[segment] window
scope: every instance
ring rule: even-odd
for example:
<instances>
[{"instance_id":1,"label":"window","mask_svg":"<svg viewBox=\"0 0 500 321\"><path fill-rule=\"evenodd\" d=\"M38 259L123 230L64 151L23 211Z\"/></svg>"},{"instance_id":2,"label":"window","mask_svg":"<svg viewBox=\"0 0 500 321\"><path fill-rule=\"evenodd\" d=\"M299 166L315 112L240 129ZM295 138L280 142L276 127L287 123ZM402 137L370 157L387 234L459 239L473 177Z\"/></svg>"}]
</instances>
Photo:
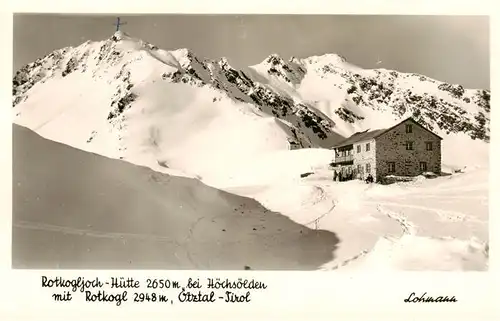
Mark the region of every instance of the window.
<instances>
[{"instance_id":1,"label":"window","mask_svg":"<svg viewBox=\"0 0 500 321\"><path fill-rule=\"evenodd\" d=\"M406 150L413 150L413 143L412 141L408 141L407 143L406 141Z\"/></svg>"},{"instance_id":2,"label":"window","mask_svg":"<svg viewBox=\"0 0 500 321\"><path fill-rule=\"evenodd\" d=\"M390 173L394 173L395 171L395 162L389 162L387 163L388 165L388 172Z\"/></svg>"},{"instance_id":3,"label":"window","mask_svg":"<svg viewBox=\"0 0 500 321\"><path fill-rule=\"evenodd\" d=\"M370 173L371 171L371 165L372 164L368 163L366 165L366 173Z\"/></svg>"},{"instance_id":4,"label":"window","mask_svg":"<svg viewBox=\"0 0 500 321\"><path fill-rule=\"evenodd\" d=\"M366 143L366 150L367 152L370 151L370 143Z\"/></svg>"},{"instance_id":5,"label":"window","mask_svg":"<svg viewBox=\"0 0 500 321\"><path fill-rule=\"evenodd\" d=\"M362 165L358 164L357 167L358 173L362 173L363 172L363 168Z\"/></svg>"},{"instance_id":6,"label":"window","mask_svg":"<svg viewBox=\"0 0 500 321\"><path fill-rule=\"evenodd\" d=\"M427 172L427 163L425 162L420 162L420 170L425 172L426 170Z\"/></svg>"},{"instance_id":7,"label":"window","mask_svg":"<svg viewBox=\"0 0 500 321\"><path fill-rule=\"evenodd\" d=\"M426 142L426 150L428 151L432 151L433 149L433 147L432 142Z\"/></svg>"},{"instance_id":8,"label":"window","mask_svg":"<svg viewBox=\"0 0 500 321\"><path fill-rule=\"evenodd\" d=\"M406 129L406 133L412 133L412 124L407 124L405 125Z\"/></svg>"},{"instance_id":9,"label":"window","mask_svg":"<svg viewBox=\"0 0 500 321\"><path fill-rule=\"evenodd\" d=\"M357 145L357 153L361 153L361 145Z\"/></svg>"}]
</instances>

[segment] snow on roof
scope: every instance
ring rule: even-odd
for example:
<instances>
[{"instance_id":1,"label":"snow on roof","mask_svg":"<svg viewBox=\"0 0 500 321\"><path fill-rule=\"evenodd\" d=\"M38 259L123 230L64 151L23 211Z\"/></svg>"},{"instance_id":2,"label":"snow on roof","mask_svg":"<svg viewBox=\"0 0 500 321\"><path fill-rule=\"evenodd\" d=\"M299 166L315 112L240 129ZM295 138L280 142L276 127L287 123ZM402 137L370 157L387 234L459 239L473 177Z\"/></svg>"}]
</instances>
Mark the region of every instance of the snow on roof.
<instances>
[{"instance_id":1,"label":"snow on roof","mask_svg":"<svg viewBox=\"0 0 500 321\"><path fill-rule=\"evenodd\" d=\"M384 129L380 129L372 130L371 131L367 130L363 132L358 132L347 138L336 145L335 148L351 145L358 142L372 139L378 136L387 130L389 129L385 128Z\"/></svg>"},{"instance_id":2,"label":"snow on roof","mask_svg":"<svg viewBox=\"0 0 500 321\"><path fill-rule=\"evenodd\" d=\"M353 144L359 142L369 140L377 137L381 135L386 132L391 130L400 124L408 120L412 120L411 121L425 130L431 133L440 139L443 138L427 128L423 126L411 117L409 117L397 123L393 126L389 128L378 129L374 130L366 130L362 132L358 132L344 140L339 142L334 148L338 148Z\"/></svg>"}]
</instances>

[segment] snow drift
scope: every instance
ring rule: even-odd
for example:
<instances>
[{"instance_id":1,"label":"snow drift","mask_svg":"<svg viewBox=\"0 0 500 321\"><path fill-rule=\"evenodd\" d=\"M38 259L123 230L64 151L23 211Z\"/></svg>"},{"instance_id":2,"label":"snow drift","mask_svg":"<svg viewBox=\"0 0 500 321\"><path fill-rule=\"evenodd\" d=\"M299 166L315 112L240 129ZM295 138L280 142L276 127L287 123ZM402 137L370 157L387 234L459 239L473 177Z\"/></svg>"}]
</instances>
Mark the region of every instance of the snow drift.
<instances>
[{"instance_id":1,"label":"snow drift","mask_svg":"<svg viewBox=\"0 0 500 321\"><path fill-rule=\"evenodd\" d=\"M14 268L141 269L199 269L232 270L254 269L261 270L310 270L332 259L338 239L332 232L311 230L277 213L269 211L252 199L235 196L207 186L196 180L165 175L146 168L84 152L44 139L27 129L16 125L14 129L13 154L13 241L12 260Z\"/></svg>"}]
</instances>

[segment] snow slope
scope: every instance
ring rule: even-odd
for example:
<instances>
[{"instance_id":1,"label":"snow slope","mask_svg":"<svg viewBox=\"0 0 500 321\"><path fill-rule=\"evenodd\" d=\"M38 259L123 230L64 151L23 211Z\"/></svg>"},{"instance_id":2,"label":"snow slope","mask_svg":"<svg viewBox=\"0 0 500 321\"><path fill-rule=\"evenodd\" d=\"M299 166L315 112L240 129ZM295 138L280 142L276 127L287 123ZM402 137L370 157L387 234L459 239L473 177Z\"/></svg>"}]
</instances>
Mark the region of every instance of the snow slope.
<instances>
[{"instance_id":1,"label":"snow slope","mask_svg":"<svg viewBox=\"0 0 500 321\"><path fill-rule=\"evenodd\" d=\"M487 241L487 175L488 171L490 92L448 84L420 75L387 70L365 70L348 63L344 58L334 54L286 60L272 54L261 63L242 70L233 69L224 58L214 61L199 58L188 49L164 50L120 32L104 41L85 43L78 47L58 50L21 69L13 79L13 96L15 123L28 127L42 136L83 150L145 166L159 172L196 178L209 185L255 199L270 209L282 213L297 222L315 229L325 229L338 234L341 240L335 260L322 267L328 269L340 267L354 259L358 265L368 266L381 257L396 256L394 267L403 268L414 265L406 262L405 251L419 245L436 248L436 258L445 252L458 259L443 267L430 255L414 266L440 269L485 268L488 259L476 245L473 236L482 247ZM443 167L451 172L457 168L465 169L466 173L425 181L417 181L417 185L368 186L359 182L334 183L328 168L333 156L328 147L343 138L361 130L387 127L410 115L443 137ZM449 196L444 188L450 181L477 187L477 198L468 198L470 191L458 188ZM475 254L472 265L462 266L459 259L469 256L470 252ZM420 196L432 201L428 207L421 206ZM463 196L464 204L457 208L451 200L459 200ZM401 213L412 224L410 228L402 223ZM450 242L436 237L452 237ZM470 214L469 207L479 211Z\"/></svg>"},{"instance_id":2,"label":"snow slope","mask_svg":"<svg viewBox=\"0 0 500 321\"><path fill-rule=\"evenodd\" d=\"M242 270L246 269L269 270L310 270L332 259L338 240L332 232L316 231L300 225L281 215L267 210L254 200L229 194L202 184L197 180L166 175L125 162L88 153L44 139L28 129L15 125L13 140L13 207L12 260L14 268L48 269L61 268L96 269L169 269Z\"/></svg>"},{"instance_id":3,"label":"snow slope","mask_svg":"<svg viewBox=\"0 0 500 321\"><path fill-rule=\"evenodd\" d=\"M311 228L333 231L340 239L334 260L321 267L326 270L345 268L414 270L486 270L488 266L488 169L478 169L433 179L418 177L412 182L390 185L366 184L360 181L334 182L326 168L316 167L308 172L314 173L301 179L299 173L305 169L300 157L296 157L296 165L280 171L291 173L295 170L294 180L281 179L264 184L225 188L231 193L254 198L271 210L280 212L297 222ZM322 155L318 154L316 160L320 160ZM255 171L253 175L258 176L259 171Z\"/></svg>"},{"instance_id":4,"label":"snow slope","mask_svg":"<svg viewBox=\"0 0 500 321\"><path fill-rule=\"evenodd\" d=\"M17 104L14 110L16 117L15 122L32 129L44 137L85 150L147 166L157 170L189 176L202 176L222 170L231 164L236 164L250 157L270 151L289 149L291 140L301 146L310 144L307 138L286 122L260 112L251 105L235 101L214 87L185 84L190 68L197 68L196 73L209 77L208 71L192 63L183 69L181 65L189 61L190 53L186 50L168 51L152 49L139 40L118 33L113 39L99 43L86 43L76 48L66 49L66 56L52 66L76 66L71 61L85 60L79 68L60 76L46 65L54 62L44 60L31 70L31 79L42 79L31 86L31 82L24 83L18 91L23 92L16 100L30 98ZM214 64L207 64L212 72L220 72L220 68ZM62 133L60 129L70 129ZM194 82L199 79L188 78Z\"/></svg>"}]
</instances>

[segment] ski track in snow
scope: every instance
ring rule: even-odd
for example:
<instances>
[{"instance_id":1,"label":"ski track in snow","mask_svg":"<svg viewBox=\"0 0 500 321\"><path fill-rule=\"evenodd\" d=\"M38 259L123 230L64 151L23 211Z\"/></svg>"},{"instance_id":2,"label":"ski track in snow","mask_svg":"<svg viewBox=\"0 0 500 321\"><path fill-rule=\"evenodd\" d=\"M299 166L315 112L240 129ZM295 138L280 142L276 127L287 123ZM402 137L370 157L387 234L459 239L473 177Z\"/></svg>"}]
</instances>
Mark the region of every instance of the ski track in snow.
<instances>
[{"instance_id":1,"label":"ski track in snow","mask_svg":"<svg viewBox=\"0 0 500 321\"><path fill-rule=\"evenodd\" d=\"M189 241L192 239L193 235L193 231L200 221L204 219L204 217L202 217L198 219L190 226L188 233L184 242L186 245L186 256L191 264L196 268L199 268L198 264L195 262L188 248L189 248Z\"/></svg>"},{"instance_id":2,"label":"ski track in snow","mask_svg":"<svg viewBox=\"0 0 500 321\"><path fill-rule=\"evenodd\" d=\"M133 239L141 241L152 241L173 244L183 249L188 260L196 269L199 268L199 264L192 257L189 246L193 229L203 218L201 218L192 224L189 230L188 235L182 244L169 237L150 234L131 233L119 232L112 232L98 231L90 229L75 228L37 222L24 221L20 221L13 223L13 227L23 229L27 229L45 231L79 236L83 237L104 238L117 240L121 240L123 244L127 244L127 239ZM179 259L177 252L174 252L174 256Z\"/></svg>"},{"instance_id":3,"label":"ski track in snow","mask_svg":"<svg viewBox=\"0 0 500 321\"><path fill-rule=\"evenodd\" d=\"M403 234L404 235L415 235L417 230L416 226L412 223L408 221L406 217L402 214L397 212L391 211L382 207L380 203L376 206L376 207L379 212L398 222L401 226Z\"/></svg>"},{"instance_id":4,"label":"ski track in snow","mask_svg":"<svg viewBox=\"0 0 500 321\"><path fill-rule=\"evenodd\" d=\"M474 195L457 195L456 193L464 193L476 191L484 191L488 186L484 184L471 184L462 186L438 186L430 188L426 188L425 192L421 192L417 189L408 191L389 199L385 196L373 196L365 195L368 197L359 200L360 205L364 205L373 206L381 214L395 221L401 226L402 234L397 236L388 234L384 235L380 235L380 238L389 238L396 242L405 235L412 236L419 236L419 225L409 220L405 214L405 210L417 210L423 212L427 212L435 215L434 218L443 223L466 222L485 224L485 221L460 211L437 207L433 204L429 205L419 205L408 203L412 201L422 203L420 199L452 200L450 201L461 200L480 201L483 206L488 200L488 196ZM336 270L344 267L364 257L372 251L375 243L370 248L366 248L354 255L338 262L332 261L333 265L329 266L327 264L321 267L320 270ZM316 180L314 182L314 187L322 191L321 196L311 202L315 205L319 205L323 202L334 198L329 193L335 194L334 190L330 191L325 189L328 185ZM334 212L336 202L332 201L333 207L327 212L322 214L313 220L305 224L307 226L315 223L315 228L319 228L319 221L328 214ZM370 186L364 189L359 193L364 194L374 186ZM335 227L331 226L332 231L335 231ZM461 239L455 236L456 239Z\"/></svg>"},{"instance_id":5,"label":"ski track in snow","mask_svg":"<svg viewBox=\"0 0 500 321\"><path fill-rule=\"evenodd\" d=\"M413 223L409 222L403 214L390 211L384 208L379 204L376 207L377 211L386 216L396 221L400 225L402 229L402 233L401 237L404 235L415 235L417 230L416 226ZM362 258L371 252L373 248L363 250L357 254L334 265L335 266L320 268L323 270L336 270L346 266Z\"/></svg>"},{"instance_id":6,"label":"ski track in snow","mask_svg":"<svg viewBox=\"0 0 500 321\"><path fill-rule=\"evenodd\" d=\"M322 219L327 215L329 214L335 209L336 205L334 201L332 201L332 207L326 212L317 217L308 223L302 224L308 227L313 224L314 224L314 229L319 229L319 224L321 220Z\"/></svg>"},{"instance_id":7,"label":"ski track in snow","mask_svg":"<svg viewBox=\"0 0 500 321\"><path fill-rule=\"evenodd\" d=\"M322 270L329 270L327 271L333 270L337 270L348 265L349 264L353 263L353 262L362 258L371 252L371 250L364 250L354 256L344 260L331 267L329 267L319 268Z\"/></svg>"},{"instance_id":8,"label":"ski track in snow","mask_svg":"<svg viewBox=\"0 0 500 321\"><path fill-rule=\"evenodd\" d=\"M313 206L320 203L326 199L326 194L325 190L321 186L315 185L314 184L313 188L318 191L319 191L319 196L315 197L311 204Z\"/></svg>"},{"instance_id":9,"label":"ski track in snow","mask_svg":"<svg viewBox=\"0 0 500 321\"><path fill-rule=\"evenodd\" d=\"M447 219L450 221L462 221L479 222L483 222L462 212L455 211L435 208L426 206L422 206L409 204L403 204L395 202L371 201L365 201L365 203L370 204L376 204L379 211L394 219L399 220L397 219L406 220L401 215L393 212L379 210L382 205L391 206L402 208L418 209L418 210L434 212L442 219Z\"/></svg>"},{"instance_id":10,"label":"ski track in snow","mask_svg":"<svg viewBox=\"0 0 500 321\"><path fill-rule=\"evenodd\" d=\"M489 198L482 196L464 196L444 195L438 195L422 193L413 193L409 195L401 195L402 198L406 198L411 197L418 196L418 198L423 198L444 199L453 199L453 200L457 199L478 200L486 200Z\"/></svg>"},{"instance_id":11,"label":"ski track in snow","mask_svg":"<svg viewBox=\"0 0 500 321\"><path fill-rule=\"evenodd\" d=\"M119 239L126 243L126 238L131 238L139 240L152 240L161 242L172 243L179 245L179 243L168 237L150 234L127 233L123 232L113 232L97 231L90 229L73 228L71 227L48 224L39 222L21 221L13 223L13 227L24 229L39 230L43 231L56 232L73 235L100 238Z\"/></svg>"},{"instance_id":12,"label":"ski track in snow","mask_svg":"<svg viewBox=\"0 0 500 321\"><path fill-rule=\"evenodd\" d=\"M312 208L323 203L327 201L331 202L331 205L328 210L320 214L313 219L305 223L300 223L309 228L313 229L318 230L320 221L326 217L329 214L333 212L336 206L335 200L330 199L328 194L322 186L314 184L312 187L318 193L314 193L315 197L312 199L307 199L302 203L303 207L298 210L301 211L307 208Z\"/></svg>"}]
</instances>

